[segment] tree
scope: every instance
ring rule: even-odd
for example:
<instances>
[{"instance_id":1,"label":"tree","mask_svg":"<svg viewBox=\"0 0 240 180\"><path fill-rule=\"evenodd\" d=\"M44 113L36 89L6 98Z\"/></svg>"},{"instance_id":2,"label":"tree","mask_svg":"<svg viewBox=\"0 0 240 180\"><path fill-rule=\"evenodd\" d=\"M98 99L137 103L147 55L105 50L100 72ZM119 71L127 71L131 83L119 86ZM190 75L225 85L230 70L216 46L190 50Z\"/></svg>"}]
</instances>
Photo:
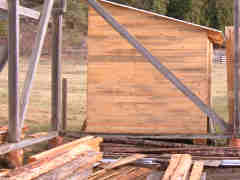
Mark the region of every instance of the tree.
<instances>
[{"instance_id":1,"label":"tree","mask_svg":"<svg viewBox=\"0 0 240 180\"><path fill-rule=\"evenodd\" d=\"M167 6L167 16L168 16L182 20L188 19L191 15L192 5L192 0L169 0Z\"/></svg>"}]
</instances>

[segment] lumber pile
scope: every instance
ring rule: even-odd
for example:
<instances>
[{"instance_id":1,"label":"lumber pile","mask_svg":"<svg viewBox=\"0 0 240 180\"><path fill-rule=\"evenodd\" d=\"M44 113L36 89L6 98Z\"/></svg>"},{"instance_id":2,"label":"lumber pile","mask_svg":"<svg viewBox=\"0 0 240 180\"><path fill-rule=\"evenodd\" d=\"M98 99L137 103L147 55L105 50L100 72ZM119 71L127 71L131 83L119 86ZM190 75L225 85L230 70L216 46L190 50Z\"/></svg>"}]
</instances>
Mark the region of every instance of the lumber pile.
<instances>
[{"instance_id":1,"label":"lumber pile","mask_svg":"<svg viewBox=\"0 0 240 180\"><path fill-rule=\"evenodd\" d=\"M139 154L134 154L134 155L121 159L115 162L109 164L104 167L102 168L104 169L99 170L92 174L91 175L89 178L89 180L102 180L113 179L117 180L117 179L121 180L122 179L126 180L139 179L146 179L146 178L152 171L151 169L139 167L129 166L129 164L134 162L137 160L144 158L147 155Z\"/></svg>"},{"instance_id":2,"label":"lumber pile","mask_svg":"<svg viewBox=\"0 0 240 180\"><path fill-rule=\"evenodd\" d=\"M88 136L62 145L36 155L31 156L29 159L29 163L26 165L17 169L8 172L0 179L17 180L32 180L30 179L39 180L54 180L87 179L92 172L94 164L102 159L102 154L100 151L100 143L102 142L102 138Z\"/></svg>"},{"instance_id":3,"label":"lumber pile","mask_svg":"<svg viewBox=\"0 0 240 180\"><path fill-rule=\"evenodd\" d=\"M193 165L192 163L192 159L191 155L187 154L174 154L176 155L172 155L169 165L162 179L163 180L201 180L202 178L203 170L204 166L204 162L202 161L196 161Z\"/></svg>"},{"instance_id":4,"label":"lumber pile","mask_svg":"<svg viewBox=\"0 0 240 180\"><path fill-rule=\"evenodd\" d=\"M221 158L226 157L236 157L236 158L240 156L240 149L235 147L214 147L203 145L197 145L185 144L169 142L160 141L156 140L136 139L124 137L106 137L101 145L101 151L104 152L104 157L110 157L108 158L117 157L123 157L128 156L132 154L139 153L148 155L148 157L152 157L156 158L161 156L165 154L189 154L195 157Z\"/></svg>"}]
</instances>

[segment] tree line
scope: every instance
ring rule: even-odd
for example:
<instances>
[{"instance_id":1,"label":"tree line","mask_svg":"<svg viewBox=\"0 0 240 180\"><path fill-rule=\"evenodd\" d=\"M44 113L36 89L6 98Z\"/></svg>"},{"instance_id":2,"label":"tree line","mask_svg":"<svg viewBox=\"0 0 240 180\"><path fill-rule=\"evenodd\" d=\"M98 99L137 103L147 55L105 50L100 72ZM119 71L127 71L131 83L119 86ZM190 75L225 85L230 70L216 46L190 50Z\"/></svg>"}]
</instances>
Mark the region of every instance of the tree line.
<instances>
[{"instance_id":1,"label":"tree line","mask_svg":"<svg viewBox=\"0 0 240 180\"><path fill-rule=\"evenodd\" d=\"M234 0L108 0L119 3L124 4L138 8L151 11L179 19L214 28L224 31L225 27L233 24L233 8ZM87 10L85 2L81 0L67 0L68 4L68 11L66 15L66 20L74 25L79 24L79 26L83 25L87 26ZM20 0L21 4L25 5L29 7L33 7L43 3L43 0Z\"/></svg>"},{"instance_id":2,"label":"tree line","mask_svg":"<svg viewBox=\"0 0 240 180\"><path fill-rule=\"evenodd\" d=\"M214 28L219 29L224 31L225 27L233 24L233 8L234 0L123 0L111 0L111 1L120 3L146 10L148 10L175 18L179 19Z\"/></svg>"}]
</instances>

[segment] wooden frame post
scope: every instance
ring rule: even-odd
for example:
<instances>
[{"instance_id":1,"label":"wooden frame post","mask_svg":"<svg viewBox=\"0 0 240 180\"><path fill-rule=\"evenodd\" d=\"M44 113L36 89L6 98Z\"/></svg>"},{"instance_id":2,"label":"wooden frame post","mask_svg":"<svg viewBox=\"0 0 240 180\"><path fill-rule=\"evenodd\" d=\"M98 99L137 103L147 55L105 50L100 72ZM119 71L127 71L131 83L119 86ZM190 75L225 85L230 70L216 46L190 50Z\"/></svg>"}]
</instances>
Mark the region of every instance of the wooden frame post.
<instances>
[{"instance_id":1,"label":"wooden frame post","mask_svg":"<svg viewBox=\"0 0 240 180\"><path fill-rule=\"evenodd\" d=\"M68 102L67 98L68 100L67 96L68 92L67 88L68 90L67 79L65 78L63 78L62 83L62 94L63 92L62 97L62 130L65 131L67 130L67 100Z\"/></svg>"},{"instance_id":2,"label":"wooden frame post","mask_svg":"<svg viewBox=\"0 0 240 180\"><path fill-rule=\"evenodd\" d=\"M9 115L8 136L8 141L11 143L16 143L20 141L21 135L21 128L19 116L19 61L19 35L20 31L19 26L19 0L9 0L9 9L8 13L9 21L9 28L8 39L9 41L8 46L9 44L8 53L9 60L8 73L8 78L9 108ZM9 153L8 155L8 159L11 165L15 167L21 166L23 161L22 155L22 151L20 150L18 151L14 151Z\"/></svg>"},{"instance_id":3,"label":"wooden frame post","mask_svg":"<svg viewBox=\"0 0 240 180\"><path fill-rule=\"evenodd\" d=\"M53 10L53 27L52 48L52 101L51 105L52 109L51 120L51 129L54 131L60 131L61 129L61 123L62 117L61 119L62 111L62 67L61 63L62 45L62 36L63 32L62 28L63 20L63 15L65 8L65 0L59 0L57 6L57 8ZM59 145L62 141L61 137L57 137L50 142L50 146L53 147Z\"/></svg>"}]
</instances>

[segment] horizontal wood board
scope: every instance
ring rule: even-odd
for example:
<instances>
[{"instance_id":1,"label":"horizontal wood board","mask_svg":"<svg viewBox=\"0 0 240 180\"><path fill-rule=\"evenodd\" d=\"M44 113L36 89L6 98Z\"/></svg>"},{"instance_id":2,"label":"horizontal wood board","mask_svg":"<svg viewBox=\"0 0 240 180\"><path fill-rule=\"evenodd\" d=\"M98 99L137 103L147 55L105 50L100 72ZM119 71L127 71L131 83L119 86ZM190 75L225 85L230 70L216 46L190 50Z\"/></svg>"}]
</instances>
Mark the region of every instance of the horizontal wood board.
<instances>
[{"instance_id":1,"label":"horizontal wood board","mask_svg":"<svg viewBox=\"0 0 240 180\"><path fill-rule=\"evenodd\" d=\"M207 133L207 117L189 100L183 95L167 80L146 60L103 20L93 9L89 8L88 55L88 87L87 98L88 104L86 130L88 132L123 133L142 133L146 134L159 133ZM210 76L209 65L209 40L206 32L200 30L193 27L170 21L151 15L121 7L118 7L101 2L105 9L112 14L114 18L124 26L133 35L181 80L202 99L205 103L209 103L209 80Z\"/></svg>"}]
</instances>

